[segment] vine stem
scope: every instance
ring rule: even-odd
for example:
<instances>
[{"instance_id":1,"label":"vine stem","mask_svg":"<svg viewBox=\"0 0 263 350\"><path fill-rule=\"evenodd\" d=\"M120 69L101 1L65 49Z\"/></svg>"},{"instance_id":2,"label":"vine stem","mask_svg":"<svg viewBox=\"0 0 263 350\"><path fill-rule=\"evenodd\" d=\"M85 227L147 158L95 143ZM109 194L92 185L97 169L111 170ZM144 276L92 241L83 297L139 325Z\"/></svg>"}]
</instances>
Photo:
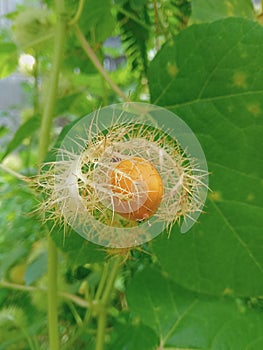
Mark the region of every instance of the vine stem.
<instances>
[{"instance_id":1,"label":"vine stem","mask_svg":"<svg viewBox=\"0 0 263 350\"><path fill-rule=\"evenodd\" d=\"M84 6L85 0L80 0L79 3L78 8L75 15L72 19L72 20L69 21L68 25L71 25L69 26L76 24L81 16Z\"/></svg>"},{"instance_id":2,"label":"vine stem","mask_svg":"<svg viewBox=\"0 0 263 350\"><path fill-rule=\"evenodd\" d=\"M96 346L96 350L103 350L104 347L105 331L107 323L107 313L105 309L103 308L100 312L98 316L97 327Z\"/></svg>"},{"instance_id":3,"label":"vine stem","mask_svg":"<svg viewBox=\"0 0 263 350\"><path fill-rule=\"evenodd\" d=\"M56 0L55 5L56 19L57 19L55 27L54 42L54 52L50 79L46 96L45 107L43 113L40 130L39 151L38 158L40 164L43 161L47 153L50 140L50 135L52 126L52 122L57 93L60 68L62 60L64 43L66 31L65 8L64 0ZM49 341L49 350L59 350L58 318L57 291L57 252L56 247L50 235L48 235L48 319Z\"/></svg>"},{"instance_id":4,"label":"vine stem","mask_svg":"<svg viewBox=\"0 0 263 350\"><path fill-rule=\"evenodd\" d=\"M95 67L102 76L109 84L111 87L119 97L121 97L124 101L129 102L130 102L129 96L128 98L119 87L119 86L115 84L109 75L103 67L99 60L94 52L83 34L80 29L77 25L75 25L75 29L76 35L83 49L94 65Z\"/></svg>"},{"instance_id":5,"label":"vine stem","mask_svg":"<svg viewBox=\"0 0 263 350\"><path fill-rule=\"evenodd\" d=\"M108 278L105 284L105 287L102 294L101 298L97 301L98 303L97 327L96 346L95 350L103 350L104 346L105 338L105 332L107 324L107 314L108 306L110 302L114 285L119 269L121 265L121 256L117 256L112 259L112 263L107 263L108 265L107 271L110 271Z\"/></svg>"},{"instance_id":6,"label":"vine stem","mask_svg":"<svg viewBox=\"0 0 263 350\"><path fill-rule=\"evenodd\" d=\"M58 290L57 281L57 250L54 242L50 235L48 235L48 293L48 318L49 340L49 344L50 350L59 350L59 343L58 322L58 305L57 294Z\"/></svg>"},{"instance_id":7,"label":"vine stem","mask_svg":"<svg viewBox=\"0 0 263 350\"><path fill-rule=\"evenodd\" d=\"M63 50L66 31L65 10L64 4L64 0L56 0L56 10L57 20L55 28L54 45L54 52L50 80L48 85L44 111L41 123L40 133L39 150L39 162L43 161L46 155L48 148L50 140L50 134L52 126L52 122L55 104L57 96L57 92L59 77L59 73L63 55Z\"/></svg>"},{"instance_id":8,"label":"vine stem","mask_svg":"<svg viewBox=\"0 0 263 350\"><path fill-rule=\"evenodd\" d=\"M0 164L0 169L1 169L6 172L13 176L14 177L25 182L29 182L31 181L30 178L29 178L25 176L20 174L1 163Z\"/></svg>"},{"instance_id":9,"label":"vine stem","mask_svg":"<svg viewBox=\"0 0 263 350\"><path fill-rule=\"evenodd\" d=\"M31 286L29 286L18 284L3 280L0 281L0 286L4 288L9 288L15 290L20 290L26 292L37 292L39 291L44 293L48 292L46 288L42 288ZM61 291L58 291L58 295L66 300L70 301L79 306L83 308L90 308L91 304L88 301L73 294Z\"/></svg>"},{"instance_id":10,"label":"vine stem","mask_svg":"<svg viewBox=\"0 0 263 350\"><path fill-rule=\"evenodd\" d=\"M108 280L107 280L103 294L101 298L102 301L104 306L107 307L110 301L111 295L114 285L117 275L119 268L121 264L122 257L118 256L112 258L112 264L110 264L109 269L111 271L108 276Z\"/></svg>"}]
</instances>

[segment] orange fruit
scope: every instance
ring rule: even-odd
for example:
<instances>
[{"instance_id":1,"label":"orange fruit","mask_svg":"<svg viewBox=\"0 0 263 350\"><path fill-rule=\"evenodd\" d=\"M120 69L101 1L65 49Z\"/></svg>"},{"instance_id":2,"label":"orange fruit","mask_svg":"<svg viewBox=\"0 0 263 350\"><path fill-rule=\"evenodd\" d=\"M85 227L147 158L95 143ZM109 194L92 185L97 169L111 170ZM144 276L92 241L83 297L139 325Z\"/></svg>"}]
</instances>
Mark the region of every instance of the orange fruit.
<instances>
[{"instance_id":1,"label":"orange fruit","mask_svg":"<svg viewBox=\"0 0 263 350\"><path fill-rule=\"evenodd\" d=\"M151 162L139 157L134 157L118 162L110 174L110 182L113 201L114 211L126 218L132 220L141 221L146 220L152 216L157 210L161 202L163 194L163 183L159 173Z\"/></svg>"}]
</instances>

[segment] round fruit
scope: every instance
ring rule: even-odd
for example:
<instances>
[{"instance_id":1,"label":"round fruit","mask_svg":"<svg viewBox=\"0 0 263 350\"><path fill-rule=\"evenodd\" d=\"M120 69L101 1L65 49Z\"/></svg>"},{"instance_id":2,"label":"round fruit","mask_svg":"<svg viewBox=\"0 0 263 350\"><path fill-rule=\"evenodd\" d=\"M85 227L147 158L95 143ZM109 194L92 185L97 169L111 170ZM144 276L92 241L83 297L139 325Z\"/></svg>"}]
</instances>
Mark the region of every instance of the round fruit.
<instances>
[{"instance_id":1,"label":"round fruit","mask_svg":"<svg viewBox=\"0 0 263 350\"><path fill-rule=\"evenodd\" d=\"M118 162L110 174L110 180L111 190L113 194L112 199L114 211L126 218L132 220L141 221L146 220L152 216L157 210L161 202L163 194L163 183L159 173L152 164L152 163L142 158L136 157L132 157Z\"/></svg>"}]
</instances>

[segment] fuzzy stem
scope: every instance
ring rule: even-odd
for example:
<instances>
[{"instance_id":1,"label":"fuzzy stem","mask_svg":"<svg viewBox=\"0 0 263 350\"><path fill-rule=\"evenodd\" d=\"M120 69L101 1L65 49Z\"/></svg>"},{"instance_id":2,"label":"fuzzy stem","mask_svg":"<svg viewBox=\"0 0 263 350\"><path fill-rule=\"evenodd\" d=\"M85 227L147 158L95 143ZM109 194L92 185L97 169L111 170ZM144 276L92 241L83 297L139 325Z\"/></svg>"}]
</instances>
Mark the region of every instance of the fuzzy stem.
<instances>
[{"instance_id":1,"label":"fuzzy stem","mask_svg":"<svg viewBox=\"0 0 263 350\"><path fill-rule=\"evenodd\" d=\"M63 55L63 49L66 31L65 10L64 0L56 0L55 5L57 20L55 28L54 45L54 52L50 80L46 97L46 102L41 123L39 147L39 164L43 161L47 153L50 140L50 135L52 126L52 122L57 94L59 77L59 73ZM49 350L59 350L58 318L57 291L57 252L56 247L50 235L48 235L48 317L49 339Z\"/></svg>"},{"instance_id":2,"label":"fuzzy stem","mask_svg":"<svg viewBox=\"0 0 263 350\"><path fill-rule=\"evenodd\" d=\"M122 91L112 80L109 75L103 67L85 37L77 25L76 24L75 29L76 35L83 49L86 53L94 65L95 67L102 76L109 84L116 94L120 97L125 101L129 102L130 100Z\"/></svg>"}]
</instances>

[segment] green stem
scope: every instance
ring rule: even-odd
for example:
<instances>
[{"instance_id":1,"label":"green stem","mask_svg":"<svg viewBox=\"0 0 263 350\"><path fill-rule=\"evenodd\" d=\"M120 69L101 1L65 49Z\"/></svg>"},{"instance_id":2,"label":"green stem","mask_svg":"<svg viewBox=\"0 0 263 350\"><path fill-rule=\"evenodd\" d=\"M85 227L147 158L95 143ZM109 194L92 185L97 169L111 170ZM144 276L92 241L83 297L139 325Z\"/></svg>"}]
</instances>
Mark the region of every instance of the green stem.
<instances>
[{"instance_id":1,"label":"green stem","mask_svg":"<svg viewBox=\"0 0 263 350\"><path fill-rule=\"evenodd\" d=\"M112 259L113 261L111 265L110 263L110 271L111 271L108 277L108 280L101 299L105 307L107 307L109 302L110 302L111 295L114 285L115 280L121 263L121 257L117 256Z\"/></svg>"},{"instance_id":2,"label":"green stem","mask_svg":"<svg viewBox=\"0 0 263 350\"><path fill-rule=\"evenodd\" d=\"M109 264L105 262L104 266L100 280L98 288L95 295L95 300L99 300L103 291L103 289L105 285L108 274L109 266Z\"/></svg>"},{"instance_id":3,"label":"green stem","mask_svg":"<svg viewBox=\"0 0 263 350\"><path fill-rule=\"evenodd\" d=\"M39 152L39 162L43 161L46 155L48 148L50 140L50 135L52 126L52 122L55 104L57 96L57 92L59 77L59 73L63 55L63 50L66 31L66 22L64 18L65 16L64 0L56 0L56 7L57 21L55 29L54 46L54 53L51 73L46 96L45 107L43 114L40 131Z\"/></svg>"},{"instance_id":4,"label":"green stem","mask_svg":"<svg viewBox=\"0 0 263 350\"><path fill-rule=\"evenodd\" d=\"M67 24L72 25L76 24L81 16L83 9L85 0L80 0L79 3L78 8L75 15L72 19L72 20Z\"/></svg>"},{"instance_id":5,"label":"green stem","mask_svg":"<svg viewBox=\"0 0 263 350\"><path fill-rule=\"evenodd\" d=\"M109 84L116 94L120 97L125 101L129 102L130 100L122 91L119 87L119 86L115 84L111 78L102 65L94 52L83 34L77 25L76 24L75 29L76 35L83 49L86 53L94 65L95 67L102 76Z\"/></svg>"},{"instance_id":6,"label":"green stem","mask_svg":"<svg viewBox=\"0 0 263 350\"><path fill-rule=\"evenodd\" d=\"M59 350L59 344L58 323L58 310L57 291L58 293L57 286L57 250L55 244L53 240L49 234L48 239L48 317L49 339L49 346L50 350Z\"/></svg>"},{"instance_id":7,"label":"green stem","mask_svg":"<svg viewBox=\"0 0 263 350\"><path fill-rule=\"evenodd\" d=\"M8 173L14 177L18 179L26 182L30 182L31 181L30 178L27 177L22 175L11 169L5 166L4 164L0 163L0 169Z\"/></svg>"},{"instance_id":8,"label":"green stem","mask_svg":"<svg viewBox=\"0 0 263 350\"><path fill-rule=\"evenodd\" d=\"M83 322L75 307L73 303L69 302L68 305L69 309L70 309L73 316L75 320L77 325L79 326L77 327L81 327L83 326Z\"/></svg>"},{"instance_id":9,"label":"green stem","mask_svg":"<svg viewBox=\"0 0 263 350\"><path fill-rule=\"evenodd\" d=\"M27 292L33 292L40 291L44 293L46 293L48 289L42 288L38 288L38 287L15 284L1 279L0 283L0 287L13 289L14 290L19 290ZM57 295L67 300L71 301L75 304L83 308L88 308L90 307L90 303L83 299L77 296L76 295L61 291L58 291Z\"/></svg>"},{"instance_id":10,"label":"green stem","mask_svg":"<svg viewBox=\"0 0 263 350\"><path fill-rule=\"evenodd\" d=\"M107 271L110 271L107 282L106 282L104 291L99 302L98 300L99 309L98 307L97 326L96 346L95 350L103 350L104 346L105 338L105 332L107 324L107 310L111 299L112 293L114 287L114 283L116 279L119 268L121 264L121 258L118 256L114 258L112 263L108 263Z\"/></svg>"},{"instance_id":11,"label":"green stem","mask_svg":"<svg viewBox=\"0 0 263 350\"><path fill-rule=\"evenodd\" d=\"M55 4L56 6L56 12L57 20L55 28L54 45L54 52L50 80L46 97L45 106L41 123L39 147L39 164L43 161L47 153L50 140L50 135L52 126L52 122L57 94L59 75L63 54L63 50L66 31L65 10L64 0L56 0ZM56 247L52 239L49 234L48 239L48 317L49 339L49 350L59 350L58 318L57 301L57 252Z\"/></svg>"},{"instance_id":12,"label":"green stem","mask_svg":"<svg viewBox=\"0 0 263 350\"><path fill-rule=\"evenodd\" d=\"M98 320L97 331L96 342L96 346L95 350L103 350L104 346L105 335L105 331L107 323L107 313L105 309L104 309L99 313Z\"/></svg>"}]
</instances>

